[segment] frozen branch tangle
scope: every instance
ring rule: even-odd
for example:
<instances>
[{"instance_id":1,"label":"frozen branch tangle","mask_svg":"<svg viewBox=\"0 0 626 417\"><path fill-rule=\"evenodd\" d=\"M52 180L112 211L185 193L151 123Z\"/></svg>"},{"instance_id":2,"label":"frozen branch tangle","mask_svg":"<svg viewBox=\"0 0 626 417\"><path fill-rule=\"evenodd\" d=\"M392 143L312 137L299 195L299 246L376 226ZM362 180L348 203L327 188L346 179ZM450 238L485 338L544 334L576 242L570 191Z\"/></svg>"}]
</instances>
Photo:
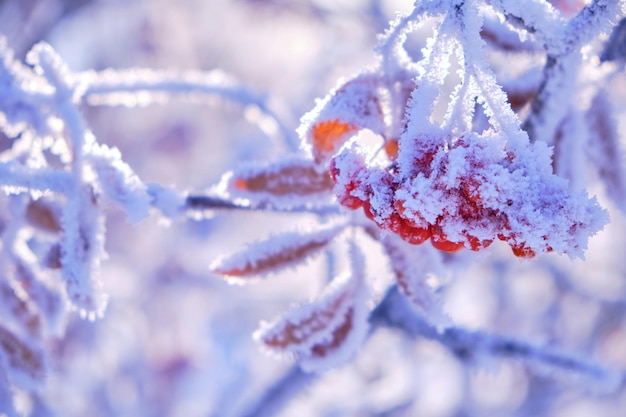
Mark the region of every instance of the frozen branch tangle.
<instances>
[{"instance_id":1,"label":"frozen branch tangle","mask_svg":"<svg viewBox=\"0 0 626 417\"><path fill-rule=\"evenodd\" d=\"M418 0L412 12L397 19L379 40L377 65L341 83L304 116L298 131L303 147L297 149L295 136L262 95L255 94L222 72L178 74L153 70L72 73L49 45L39 44L27 55L27 66L15 61L9 48L2 44L0 112L3 131L14 143L0 155L0 183L5 197L0 267L6 278L0 283L3 303L0 327L0 412L18 416L10 400L12 386L35 393L47 371L45 337L59 331L64 316L72 309L93 320L104 315L107 301L97 272L105 257L105 220L108 207L119 207L133 223L154 213L172 218L215 210L251 210L318 214L320 225L315 228L276 235L213 262L212 271L238 283L265 277L318 255L337 241L348 242L351 271L335 277L317 301L294 308L272 323L264 323L254 337L273 352L293 356L304 371L318 373L349 361L377 326L399 327L409 335L435 340L469 363L481 355L511 357L546 365L621 389L624 375L588 359L529 343L454 327L439 299L444 287L447 253L485 250L497 239L506 243L516 257L529 258L552 252L582 259L589 237L600 231L608 221L607 213L584 191L585 185L577 176L572 148L588 146L597 130L603 145L589 158L616 204L623 210L626 197L622 163L615 155L620 138L602 89L620 72L619 62L608 69L599 67L600 35L608 33L626 15L626 2L594 0L568 19L544 1ZM81 105L131 106L154 104L177 98L203 103L209 96L254 106L260 111L259 126L274 125L276 144L290 153L276 162L236 167L208 194L192 194L141 181L117 150L97 142L81 113ZM374 310L360 243L368 239L381 247L395 278L390 290ZM272 415L311 377L294 370L268 393L270 404L255 406L249 415ZM533 64L512 78L488 57L499 49L536 55ZM414 60L404 47L408 35L428 23L434 26L421 59ZM585 111L569 105L581 85L594 104ZM374 150L360 143L365 130L380 141ZM295 378L300 382L287 396L278 394ZM589 87L583 78L590 73L597 82ZM602 166L612 157L613 170Z\"/></svg>"}]
</instances>

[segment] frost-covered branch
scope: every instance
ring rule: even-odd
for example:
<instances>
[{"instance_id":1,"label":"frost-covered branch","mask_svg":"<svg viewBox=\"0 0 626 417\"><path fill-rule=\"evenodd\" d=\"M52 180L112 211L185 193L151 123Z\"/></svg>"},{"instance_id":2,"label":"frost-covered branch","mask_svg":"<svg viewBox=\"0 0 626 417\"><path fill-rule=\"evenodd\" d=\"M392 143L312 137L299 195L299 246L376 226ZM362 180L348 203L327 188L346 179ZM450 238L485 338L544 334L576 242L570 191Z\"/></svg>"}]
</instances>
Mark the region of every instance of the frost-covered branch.
<instances>
[{"instance_id":1,"label":"frost-covered branch","mask_svg":"<svg viewBox=\"0 0 626 417\"><path fill-rule=\"evenodd\" d=\"M626 15L626 1L622 0L593 0L590 4L586 5L575 17L568 21L558 47L548 50L548 54L553 55L565 55L578 50L583 46L590 42L600 34L609 33L614 26Z\"/></svg>"},{"instance_id":2,"label":"frost-covered branch","mask_svg":"<svg viewBox=\"0 0 626 417\"><path fill-rule=\"evenodd\" d=\"M550 144L554 143L557 129L560 122L569 110L569 104L574 94L576 80L581 63L581 56L577 50L564 55L554 56L548 55L543 72L543 79L536 96L532 103L530 112L522 126L532 141L540 140Z\"/></svg>"},{"instance_id":3,"label":"frost-covered branch","mask_svg":"<svg viewBox=\"0 0 626 417\"><path fill-rule=\"evenodd\" d=\"M4 190L14 192L34 191L43 192L50 191L58 193L63 193L70 187L72 176L67 172L41 167L28 167L14 161L0 162L0 185Z\"/></svg>"},{"instance_id":4,"label":"frost-covered branch","mask_svg":"<svg viewBox=\"0 0 626 417\"><path fill-rule=\"evenodd\" d=\"M568 104L575 92L575 86L581 65L580 49L600 34L608 32L626 13L626 1L613 1L595 0L586 6L571 20L557 24L552 28L545 28L544 31L549 30L551 34L551 42L546 43L547 56L543 74L543 80L532 104L531 111L524 123L523 127L528 133L531 140L542 140L552 144L554 140L558 126L568 110Z\"/></svg>"},{"instance_id":5,"label":"frost-covered branch","mask_svg":"<svg viewBox=\"0 0 626 417\"><path fill-rule=\"evenodd\" d=\"M457 327L450 327L441 332L421 317L406 301L397 288L393 287L388 292L372 313L370 320L373 325L394 327L400 329L413 337L419 337L437 341L450 350L460 360L480 366L481 362L490 358L502 358L522 360L532 368L538 366L539 371L543 368L557 373L562 372L564 376L581 377L601 386L608 391L615 391L623 386L626 374L608 367L585 357L573 355L556 349L514 338L478 331L472 331Z\"/></svg>"},{"instance_id":6,"label":"frost-covered branch","mask_svg":"<svg viewBox=\"0 0 626 417\"><path fill-rule=\"evenodd\" d=\"M339 214L340 210L335 205L316 207L304 205L305 206L292 206L288 208L283 208L279 206L275 206L270 203L251 204L250 202L225 199L217 196L203 195L189 195L186 199L185 207L190 213L197 212L229 209L251 211L263 211L289 213L311 213L327 215L328 214Z\"/></svg>"},{"instance_id":7,"label":"frost-covered branch","mask_svg":"<svg viewBox=\"0 0 626 417\"><path fill-rule=\"evenodd\" d=\"M101 72L88 72L77 74L77 78L84 86L83 96L87 103L94 105L119 106L129 107L162 104L176 97L202 102L211 99L219 98L253 107L259 110L262 115L256 121L260 127L271 135L272 131L277 129L289 150L294 151L298 149L297 140L291 129L286 126L269 104L267 95L256 93L239 83L232 77L221 71L202 72L194 71L182 72L162 71L146 69L136 69L123 71L106 70Z\"/></svg>"}]
</instances>

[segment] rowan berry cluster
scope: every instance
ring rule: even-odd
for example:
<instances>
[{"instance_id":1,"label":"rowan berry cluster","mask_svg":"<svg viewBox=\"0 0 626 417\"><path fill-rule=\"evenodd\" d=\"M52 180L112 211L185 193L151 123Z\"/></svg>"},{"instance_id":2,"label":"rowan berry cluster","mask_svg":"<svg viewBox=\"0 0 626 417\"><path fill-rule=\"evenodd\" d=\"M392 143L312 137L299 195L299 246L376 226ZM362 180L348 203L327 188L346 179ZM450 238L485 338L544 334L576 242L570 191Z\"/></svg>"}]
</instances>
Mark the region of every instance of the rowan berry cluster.
<instances>
[{"instance_id":1,"label":"rowan berry cluster","mask_svg":"<svg viewBox=\"0 0 626 417\"><path fill-rule=\"evenodd\" d=\"M356 144L345 148L331 160L330 171L339 203L350 209L362 208L365 215L383 229L395 233L409 243L418 245L429 239L434 247L445 252L455 252L465 247L477 251L487 248L497 239L507 242L516 256L530 258L539 253L556 251L573 254L578 248L577 229L584 229L593 223L588 211L576 195L568 196L563 181L528 161L540 162L539 150L530 148L527 155L518 155L508 147L505 136L491 131L481 135L471 132L453 140L437 141L430 138L416 138L424 147L411 155L412 165L411 170L399 169L397 162L388 167L366 163L369 155ZM406 158L401 162L406 165Z\"/></svg>"}]
</instances>

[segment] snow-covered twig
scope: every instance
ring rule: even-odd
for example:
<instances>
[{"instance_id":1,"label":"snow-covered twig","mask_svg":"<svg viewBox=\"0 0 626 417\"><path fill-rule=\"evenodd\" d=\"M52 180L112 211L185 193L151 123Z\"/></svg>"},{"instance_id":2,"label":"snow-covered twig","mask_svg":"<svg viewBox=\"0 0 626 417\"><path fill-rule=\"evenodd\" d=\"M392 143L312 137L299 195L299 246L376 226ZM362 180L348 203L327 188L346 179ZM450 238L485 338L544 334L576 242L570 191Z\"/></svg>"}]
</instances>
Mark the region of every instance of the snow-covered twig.
<instances>
[{"instance_id":1,"label":"snow-covered twig","mask_svg":"<svg viewBox=\"0 0 626 417\"><path fill-rule=\"evenodd\" d=\"M626 379L626 373L615 370L587 358L512 337L507 337L480 331L472 331L457 327L449 327L440 332L416 312L409 304L396 287L392 287L370 316L371 323L375 326L386 326L400 329L413 337L419 337L437 341L447 348L462 361L479 364L485 358L502 358L522 360L530 366L537 365L546 369L589 380L602 385L607 391L614 391L622 387Z\"/></svg>"},{"instance_id":2,"label":"snow-covered twig","mask_svg":"<svg viewBox=\"0 0 626 417\"><path fill-rule=\"evenodd\" d=\"M232 77L221 71L202 72L196 71L180 72L164 71L145 69L133 69L135 70L119 71L107 70L100 72L91 71L77 74L78 81L84 84L83 99L88 103L93 105L122 106L130 107L152 105L166 102L177 97L194 101L201 101L210 98L219 98L249 106L254 106L275 125L283 139L283 144L289 151L296 151L299 145L293 131L287 127L280 116L271 108L267 95L256 93L239 83ZM264 121L259 119L259 124L263 125Z\"/></svg>"}]
</instances>

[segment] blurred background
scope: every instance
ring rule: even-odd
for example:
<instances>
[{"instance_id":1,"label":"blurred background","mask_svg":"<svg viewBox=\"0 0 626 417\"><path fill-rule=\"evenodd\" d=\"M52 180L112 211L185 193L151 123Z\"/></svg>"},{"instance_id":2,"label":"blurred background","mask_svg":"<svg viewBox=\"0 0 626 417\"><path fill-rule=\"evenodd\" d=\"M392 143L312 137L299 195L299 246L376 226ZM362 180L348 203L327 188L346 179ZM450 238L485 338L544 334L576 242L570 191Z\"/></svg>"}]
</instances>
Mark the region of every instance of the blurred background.
<instances>
[{"instance_id":1,"label":"blurred background","mask_svg":"<svg viewBox=\"0 0 626 417\"><path fill-rule=\"evenodd\" d=\"M33 414L72 417L140 416L233 417L248 415L250 409L292 366L290 359L268 356L251 338L261 320L271 320L293 304L314 298L326 284L328 268L343 261L324 258L250 286L232 286L207 272L209 264L219 255L237 250L242 244L278 231L315 224L316 216L302 214L224 213L208 218L164 222L155 215L135 226L127 222L122 213L110 212L107 221L107 259L100 274L110 301L104 318L92 322L70 315L63 335L48 341L54 365L40 398L22 398L21 408ZM20 61L37 41L49 42L74 71L133 68L224 70L257 94L266 95L286 126L294 131L300 118L341 79L375 63L374 45L396 13L411 10L410 0L9 0L0 2L0 30ZM322 375L296 395L278 415L286 417L399 416L452 417L487 416L623 416L626 398L622 392L610 395L564 375L538 371L516 361L489 361L470 367L437 343L410 339L396 331L382 329L372 336L352 363ZM626 366L623 217L613 208L610 230L592 239L586 262L568 260L552 254L530 262L515 259L505 247L495 247L490 254L462 253L448 260L452 284L445 295L445 309L458 325L522 337L582 352L622 369ZM219 100L202 105L179 102L134 108L84 106L83 112L99 142L120 148L123 158L143 180L197 193L217 183L222 175L240 163L277 159L290 150L289 143L259 129L251 106ZM374 247L368 253L368 272L378 297L391 281L388 269ZM416 58L426 39L412 35L406 46ZM578 6L578 1L556 1L565 12Z\"/></svg>"}]
</instances>

